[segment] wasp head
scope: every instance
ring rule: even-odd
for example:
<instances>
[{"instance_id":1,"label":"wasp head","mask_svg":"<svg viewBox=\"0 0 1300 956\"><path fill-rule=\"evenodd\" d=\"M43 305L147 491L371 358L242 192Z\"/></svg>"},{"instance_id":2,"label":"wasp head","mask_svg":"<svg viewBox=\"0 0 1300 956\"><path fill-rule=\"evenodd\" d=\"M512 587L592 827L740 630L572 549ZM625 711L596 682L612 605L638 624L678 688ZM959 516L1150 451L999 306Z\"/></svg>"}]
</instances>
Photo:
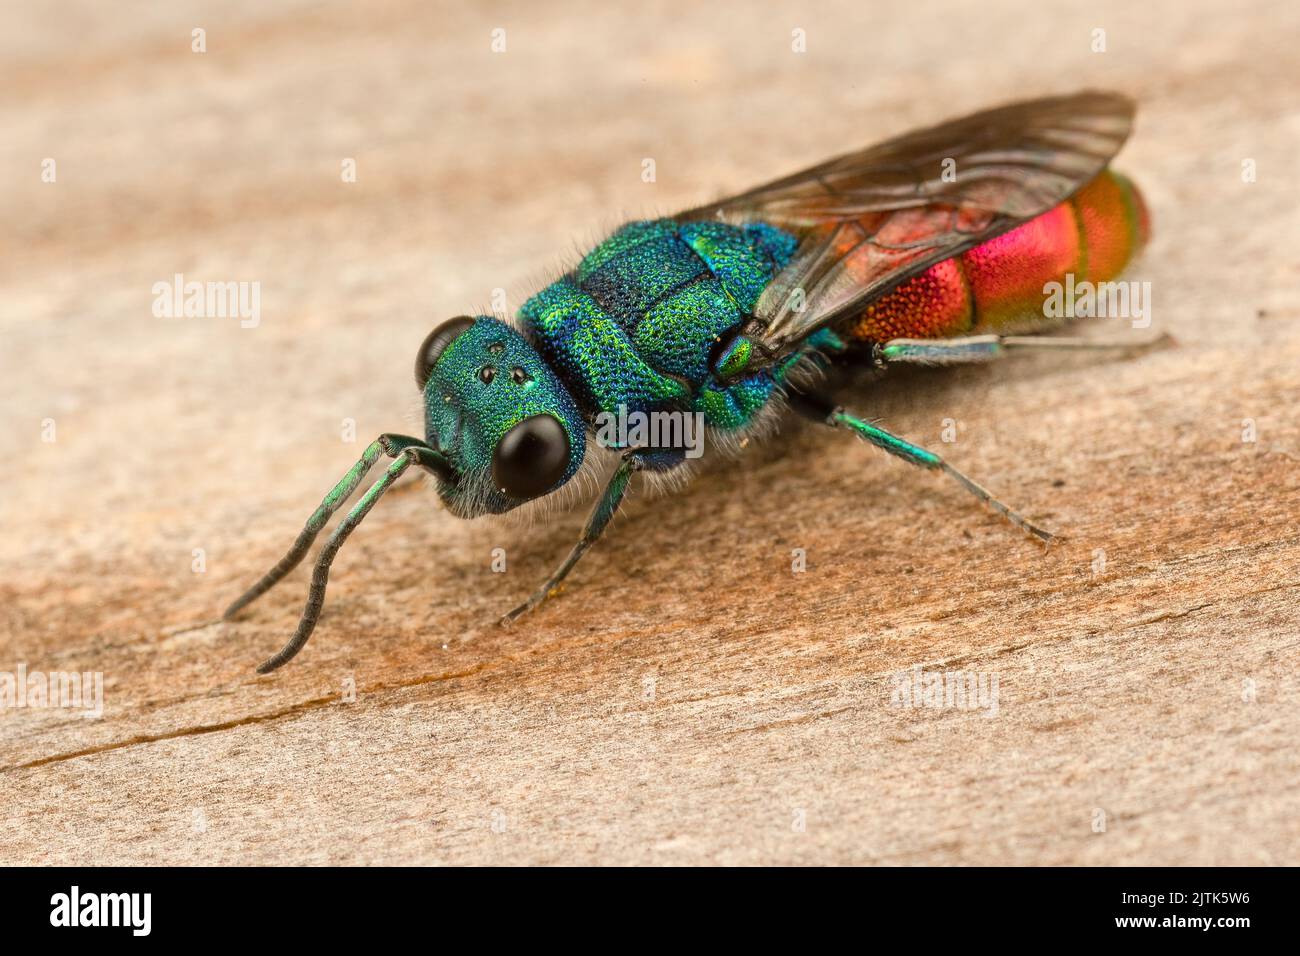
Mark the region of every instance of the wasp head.
<instances>
[{"instance_id":1,"label":"wasp head","mask_svg":"<svg viewBox=\"0 0 1300 956\"><path fill-rule=\"evenodd\" d=\"M585 425L569 390L533 347L515 328L489 316L453 318L434 329L422 344L416 360L415 375L424 395L426 442L445 457L450 466L438 474L438 492L451 511L462 517L505 512L560 488L576 473L585 455Z\"/></svg>"}]
</instances>

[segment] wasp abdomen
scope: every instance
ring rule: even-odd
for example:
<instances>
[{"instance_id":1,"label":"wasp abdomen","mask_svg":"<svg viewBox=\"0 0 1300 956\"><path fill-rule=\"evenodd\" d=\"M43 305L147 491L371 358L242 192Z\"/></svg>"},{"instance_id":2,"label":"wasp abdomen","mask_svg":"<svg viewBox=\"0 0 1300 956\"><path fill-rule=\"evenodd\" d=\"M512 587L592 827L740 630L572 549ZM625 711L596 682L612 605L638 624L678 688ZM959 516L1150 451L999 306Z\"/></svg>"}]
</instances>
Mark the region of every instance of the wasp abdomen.
<instances>
[{"instance_id":1,"label":"wasp abdomen","mask_svg":"<svg viewBox=\"0 0 1300 956\"><path fill-rule=\"evenodd\" d=\"M895 338L938 338L965 334L974 330L1049 323L1044 314L1045 286L1072 273L1077 281L1103 282L1115 279L1148 239L1150 222L1141 195L1126 178L1107 169L1068 200L1041 215L954 258L939 263L907 281L870 306L860 318L847 324L842 330L856 340L882 342Z\"/></svg>"}]
</instances>

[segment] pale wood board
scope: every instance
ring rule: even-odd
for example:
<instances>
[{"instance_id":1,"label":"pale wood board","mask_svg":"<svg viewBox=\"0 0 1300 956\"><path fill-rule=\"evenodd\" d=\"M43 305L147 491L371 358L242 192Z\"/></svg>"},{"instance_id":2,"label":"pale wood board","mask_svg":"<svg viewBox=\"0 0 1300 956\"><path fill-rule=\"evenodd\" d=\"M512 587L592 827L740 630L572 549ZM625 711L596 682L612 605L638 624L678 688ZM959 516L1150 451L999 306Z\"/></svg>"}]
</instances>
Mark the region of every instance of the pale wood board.
<instances>
[{"instance_id":1,"label":"pale wood board","mask_svg":"<svg viewBox=\"0 0 1300 956\"><path fill-rule=\"evenodd\" d=\"M1300 6L1162 3L783 4L747 9L696 3L474 8L417 4L6 5L0 13L1 488L0 669L102 671L103 718L50 708L0 713L0 863L465 863L1294 864L1300 861L1297 658L1300 641L1300 268L1295 159L1300 142ZM211 623L228 601L280 555L320 497L374 433L419 430L410 366L419 340L442 317L489 308L499 286L512 308L618 221L697 203L890 134L1014 98L1090 86L1127 90L1142 104L1137 132L1117 163L1146 191L1156 236L1132 276L1151 283L1155 325L1179 346L1131 358L1032 357L981 369L901 375L843 397L904 435L930 445L1068 539L1045 554L951 487L839 435L794 426L669 498L635 497L556 602L509 632L494 624L570 547L585 508L532 528L453 520L418 482L383 500L338 559L324 621L300 659L270 678L251 670L289 635L306 592L303 570L231 626ZM151 286L174 276L261 282L262 323L153 317ZM893 707L892 675L916 666L997 676L998 712ZM508 572L491 572L492 548L506 548ZM1108 320L1086 334L1139 334ZM193 28L206 29L207 53L190 52ZM56 159L57 182L41 182L42 159ZM958 422L957 442L940 442L944 419Z\"/></svg>"}]
</instances>

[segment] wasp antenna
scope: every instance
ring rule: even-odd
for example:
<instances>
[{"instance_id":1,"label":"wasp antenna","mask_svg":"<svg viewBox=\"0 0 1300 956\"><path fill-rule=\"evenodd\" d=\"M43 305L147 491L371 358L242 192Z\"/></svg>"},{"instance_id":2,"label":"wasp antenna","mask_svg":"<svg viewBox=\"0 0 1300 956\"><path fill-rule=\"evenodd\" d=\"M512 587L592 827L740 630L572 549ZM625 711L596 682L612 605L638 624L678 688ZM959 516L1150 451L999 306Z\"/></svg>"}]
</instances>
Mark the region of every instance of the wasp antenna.
<instances>
[{"instance_id":1,"label":"wasp antenna","mask_svg":"<svg viewBox=\"0 0 1300 956\"><path fill-rule=\"evenodd\" d=\"M310 637L319 618L324 602L330 567L335 556L343 543L379 499L413 463L417 454L414 448L403 450L333 531L318 556L313 571L308 599L294 634L279 652L261 664L257 669L258 674L266 674L282 666L298 654Z\"/></svg>"},{"instance_id":2,"label":"wasp antenna","mask_svg":"<svg viewBox=\"0 0 1300 956\"><path fill-rule=\"evenodd\" d=\"M370 444L357 462L331 490L310 517L289 551L255 584L231 604L222 615L223 620L231 620L245 607L272 588L300 563L318 534L334 513L352 494L378 459L388 451L385 441L386 434Z\"/></svg>"}]
</instances>

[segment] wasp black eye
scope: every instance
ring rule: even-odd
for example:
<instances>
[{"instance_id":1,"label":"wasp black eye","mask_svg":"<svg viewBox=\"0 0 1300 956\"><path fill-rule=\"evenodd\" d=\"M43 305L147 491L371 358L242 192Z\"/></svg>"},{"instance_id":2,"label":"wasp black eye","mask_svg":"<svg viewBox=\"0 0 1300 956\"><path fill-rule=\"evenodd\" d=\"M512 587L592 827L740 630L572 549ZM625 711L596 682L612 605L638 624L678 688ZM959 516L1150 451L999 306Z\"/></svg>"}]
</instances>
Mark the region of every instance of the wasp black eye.
<instances>
[{"instance_id":1,"label":"wasp black eye","mask_svg":"<svg viewBox=\"0 0 1300 956\"><path fill-rule=\"evenodd\" d=\"M511 379L516 384L524 384L528 379L528 375L525 370L520 367L514 367L511 371Z\"/></svg>"},{"instance_id":2,"label":"wasp black eye","mask_svg":"<svg viewBox=\"0 0 1300 956\"><path fill-rule=\"evenodd\" d=\"M493 454L492 474L496 487L509 497L524 500L534 498L550 490L563 476L568 467L570 454L570 445L567 433L559 421L550 415L540 414L528 418L514 426L500 439Z\"/></svg>"},{"instance_id":3,"label":"wasp black eye","mask_svg":"<svg viewBox=\"0 0 1300 956\"><path fill-rule=\"evenodd\" d=\"M418 387L423 390L438 360L448 345L474 324L474 319L466 315L448 320L436 327L426 338L418 351L415 366L415 375Z\"/></svg>"},{"instance_id":4,"label":"wasp black eye","mask_svg":"<svg viewBox=\"0 0 1300 956\"><path fill-rule=\"evenodd\" d=\"M479 370L479 379L485 384L491 384L495 377L496 369L492 366L485 366Z\"/></svg>"}]
</instances>

